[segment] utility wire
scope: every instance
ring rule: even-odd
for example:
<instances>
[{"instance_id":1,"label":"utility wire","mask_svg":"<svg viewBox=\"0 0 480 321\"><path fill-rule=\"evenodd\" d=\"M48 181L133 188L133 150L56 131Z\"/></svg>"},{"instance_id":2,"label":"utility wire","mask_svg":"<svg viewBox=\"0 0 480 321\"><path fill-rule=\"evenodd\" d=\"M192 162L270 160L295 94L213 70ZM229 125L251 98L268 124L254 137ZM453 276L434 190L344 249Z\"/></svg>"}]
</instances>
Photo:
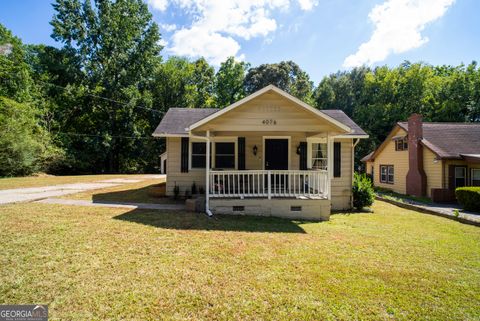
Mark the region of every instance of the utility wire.
<instances>
[{"instance_id":1,"label":"utility wire","mask_svg":"<svg viewBox=\"0 0 480 321\"><path fill-rule=\"evenodd\" d=\"M107 101L116 103L122 105L146 110L151 111L157 113L163 114L166 112L158 110L142 106L132 106L127 103L122 102L109 98L86 92L85 94L89 96L93 97ZM39 82L58 88L65 90L68 90L68 88L63 86L58 85L53 83L37 80Z\"/></svg>"},{"instance_id":2,"label":"utility wire","mask_svg":"<svg viewBox=\"0 0 480 321\"><path fill-rule=\"evenodd\" d=\"M54 133L59 134L61 134L71 136L90 137L105 137L104 135L86 134L75 133L63 132L54 131ZM154 139L154 137L138 137L130 136L112 135L107 135L110 137L115 138L134 139Z\"/></svg>"}]
</instances>

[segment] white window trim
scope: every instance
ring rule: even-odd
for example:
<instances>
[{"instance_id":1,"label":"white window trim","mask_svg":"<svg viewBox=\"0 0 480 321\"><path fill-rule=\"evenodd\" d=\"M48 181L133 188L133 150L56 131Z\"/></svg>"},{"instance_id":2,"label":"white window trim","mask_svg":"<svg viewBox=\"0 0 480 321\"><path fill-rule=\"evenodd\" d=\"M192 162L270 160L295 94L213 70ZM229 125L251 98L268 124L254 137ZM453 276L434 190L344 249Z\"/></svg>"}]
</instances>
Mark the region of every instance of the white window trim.
<instances>
[{"instance_id":1,"label":"white window trim","mask_svg":"<svg viewBox=\"0 0 480 321\"><path fill-rule=\"evenodd\" d=\"M307 168L310 169L312 168L312 153L313 147L311 146L315 143L323 143L327 144L327 169L326 169L328 172L328 159L330 155L329 156L328 149L328 141L327 137L320 137L322 138L316 137L307 137Z\"/></svg>"},{"instance_id":2,"label":"white window trim","mask_svg":"<svg viewBox=\"0 0 480 321\"><path fill-rule=\"evenodd\" d=\"M204 140L196 138L190 138L189 141L188 160L189 164L188 165L189 171L205 171L205 168L193 168L192 165L192 151L193 151L192 147L192 143L206 143L204 144L208 143Z\"/></svg>"},{"instance_id":3,"label":"white window trim","mask_svg":"<svg viewBox=\"0 0 480 321\"><path fill-rule=\"evenodd\" d=\"M238 137L228 136L223 137L212 137L210 141L212 146L210 152L211 160L212 164L211 165L212 169L216 168L215 159L216 152L215 149L215 142L227 142L234 143L235 164L235 168L225 168L225 170L236 170L238 167ZM189 161L189 171L205 171L205 168L192 168L192 143L196 143L198 142L203 143L207 143L206 141L201 139L195 138L190 138L189 143L188 159Z\"/></svg>"},{"instance_id":4,"label":"white window trim","mask_svg":"<svg viewBox=\"0 0 480 321\"><path fill-rule=\"evenodd\" d=\"M470 185L473 186L475 185L473 185L474 177L474 171L479 171L480 173L480 168L471 168L471 181Z\"/></svg>"},{"instance_id":5,"label":"white window trim","mask_svg":"<svg viewBox=\"0 0 480 321\"><path fill-rule=\"evenodd\" d=\"M287 139L288 141L288 170L292 169L291 168L291 136L263 136L262 139L262 169L265 170L265 140L270 139Z\"/></svg>"}]
</instances>

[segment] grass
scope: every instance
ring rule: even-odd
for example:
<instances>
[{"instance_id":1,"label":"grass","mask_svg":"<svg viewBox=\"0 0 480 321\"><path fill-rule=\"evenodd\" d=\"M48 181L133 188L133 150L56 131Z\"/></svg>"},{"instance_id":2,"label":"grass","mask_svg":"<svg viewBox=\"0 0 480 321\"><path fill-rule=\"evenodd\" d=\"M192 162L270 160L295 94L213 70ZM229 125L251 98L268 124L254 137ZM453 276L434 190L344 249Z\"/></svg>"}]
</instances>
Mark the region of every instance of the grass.
<instances>
[{"instance_id":1,"label":"grass","mask_svg":"<svg viewBox=\"0 0 480 321\"><path fill-rule=\"evenodd\" d=\"M329 222L318 223L266 218L221 216L211 219L191 213L66 206L42 204L17 204L0 207L0 241L2 252L0 259L0 304L49 303L50 319L104 319L281 320L480 320L480 229L449 220L402 209L378 200L373 206L374 214L335 214Z\"/></svg>"},{"instance_id":2,"label":"grass","mask_svg":"<svg viewBox=\"0 0 480 321\"><path fill-rule=\"evenodd\" d=\"M19 177L5 178L0 178L0 190L9 189L20 188L37 187L56 184L62 184L79 183L92 182L111 179L118 178L129 178L133 179L136 177L140 177L143 175L131 175L127 174L123 175L119 174L115 174L113 175L87 175L65 176L42 175L38 176Z\"/></svg>"},{"instance_id":3,"label":"grass","mask_svg":"<svg viewBox=\"0 0 480 321\"><path fill-rule=\"evenodd\" d=\"M150 179L136 183L130 183L109 188L92 190L86 191L81 193L65 195L60 198L66 199L89 200L96 202L118 202L141 203L155 203L159 204L168 203L183 203L183 200L176 201L171 198L154 196L150 193L150 189L160 183L165 182L165 179Z\"/></svg>"}]
</instances>

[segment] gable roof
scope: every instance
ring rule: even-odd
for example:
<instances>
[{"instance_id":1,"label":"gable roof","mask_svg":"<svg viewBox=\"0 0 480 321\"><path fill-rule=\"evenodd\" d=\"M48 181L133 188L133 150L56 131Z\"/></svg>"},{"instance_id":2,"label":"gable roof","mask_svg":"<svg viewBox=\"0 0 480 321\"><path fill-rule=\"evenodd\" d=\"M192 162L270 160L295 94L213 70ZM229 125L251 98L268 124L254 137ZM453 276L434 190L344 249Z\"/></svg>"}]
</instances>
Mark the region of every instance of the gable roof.
<instances>
[{"instance_id":1,"label":"gable roof","mask_svg":"<svg viewBox=\"0 0 480 321\"><path fill-rule=\"evenodd\" d=\"M202 119L194 123L189 126L189 130L192 130L207 123L212 120L226 113L267 92L272 91L278 94L291 101L302 108L309 111L314 114L330 123L335 126L349 133L351 132L351 128L341 122L340 122L317 109L305 103L299 99L293 96L273 85L269 85L252 94L222 109L218 112Z\"/></svg>"},{"instance_id":2,"label":"gable roof","mask_svg":"<svg viewBox=\"0 0 480 321\"><path fill-rule=\"evenodd\" d=\"M480 123L457 123L423 122L423 138L421 143L435 153L438 157L448 159L461 159L463 154L480 154ZM399 122L398 124L400 127L408 132L408 122Z\"/></svg>"},{"instance_id":3,"label":"gable roof","mask_svg":"<svg viewBox=\"0 0 480 321\"><path fill-rule=\"evenodd\" d=\"M452 123L430 122L423 122L423 138L421 144L432 151L439 159L462 159L466 155L471 155L480 154L480 123ZM384 141L375 151L367 155L360 160L364 162L372 160L381 152L388 142L392 140L392 133L398 128L402 129L408 133L408 122L398 122Z\"/></svg>"},{"instance_id":4,"label":"gable roof","mask_svg":"<svg viewBox=\"0 0 480 321\"><path fill-rule=\"evenodd\" d=\"M170 108L165 115L157 127L152 135L157 137L178 136L188 136L188 129L190 125L221 110L222 109L210 108ZM351 128L351 132L345 135L355 137L361 136L368 137L368 136L360 127L341 110L321 110L321 112L329 116Z\"/></svg>"}]
</instances>

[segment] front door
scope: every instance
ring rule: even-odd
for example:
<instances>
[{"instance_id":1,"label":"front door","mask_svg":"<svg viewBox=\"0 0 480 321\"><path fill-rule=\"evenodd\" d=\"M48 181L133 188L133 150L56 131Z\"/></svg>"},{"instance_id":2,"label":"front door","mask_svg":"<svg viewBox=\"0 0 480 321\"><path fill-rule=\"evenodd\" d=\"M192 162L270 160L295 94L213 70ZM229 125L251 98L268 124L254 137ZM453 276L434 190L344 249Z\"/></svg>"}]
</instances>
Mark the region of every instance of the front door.
<instances>
[{"instance_id":1,"label":"front door","mask_svg":"<svg viewBox=\"0 0 480 321\"><path fill-rule=\"evenodd\" d=\"M265 139L265 165L265 170L288 170L288 139ZM271 174L271 188L274 193L282 191L285 191L286 186L288 186L288 181L286 175L276 174ZM264 179L267 180L267 174Z\"/></svg>"},{"instance_id":2,"label":"front door","mask_svg":"<svg viewBox=\"0 0 480 321\"><path fill-rule=\"evenodd\" d=\"M288 139L265 139L265 170L288 170Z\"/></svg>"}]
</instances>

